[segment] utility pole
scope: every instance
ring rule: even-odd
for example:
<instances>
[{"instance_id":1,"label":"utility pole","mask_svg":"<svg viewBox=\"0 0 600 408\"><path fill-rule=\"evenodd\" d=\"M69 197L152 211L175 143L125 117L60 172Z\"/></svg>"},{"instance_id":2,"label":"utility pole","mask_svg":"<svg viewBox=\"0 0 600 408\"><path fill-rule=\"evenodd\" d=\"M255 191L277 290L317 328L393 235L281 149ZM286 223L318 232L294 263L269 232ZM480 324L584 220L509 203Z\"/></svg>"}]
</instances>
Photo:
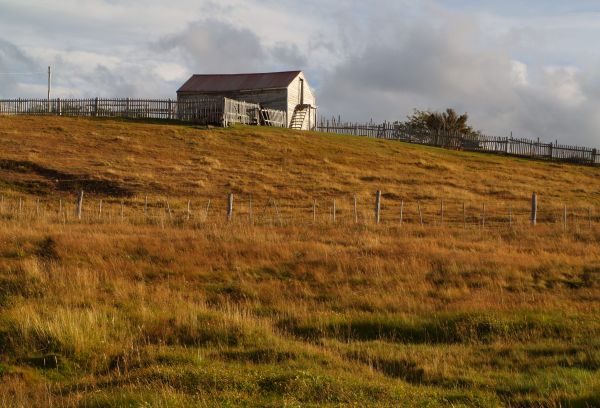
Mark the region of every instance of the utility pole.
<instances>
[{"instance_id":1,"label":"utility pole","mask_svg":"<svg viewBox=\"0 0 600 408\"><path fill-rule=\"evenodd\" d=\"M51 90L51 68L52 67L48 66L48 84L47 99L50 100Z\"/></svg>"},{"instance_id":2,"label":"utility pole","mask_svg":"<svg viewBox=\"0 0 600 408\"><path fill-rule=\"evenodd\" d=\"M51 92L51 68L52 67L48 66L48 83L47 96L48 112L52 111L51 110L50 100Z\"/></svg>"}]
</instances>

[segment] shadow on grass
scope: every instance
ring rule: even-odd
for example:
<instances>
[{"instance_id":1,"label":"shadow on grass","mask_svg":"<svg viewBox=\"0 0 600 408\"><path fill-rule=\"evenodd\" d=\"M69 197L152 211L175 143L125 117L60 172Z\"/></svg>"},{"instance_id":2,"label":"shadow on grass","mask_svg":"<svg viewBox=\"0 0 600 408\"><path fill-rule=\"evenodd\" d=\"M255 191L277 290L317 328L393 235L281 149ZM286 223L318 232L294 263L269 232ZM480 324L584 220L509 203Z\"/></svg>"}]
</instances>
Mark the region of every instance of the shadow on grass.
<instances>
[{"instance_id":1,"label":"shadow on grass","mask_svg":"<svg viewBox=\"0 0 600 408\"><path fill-rule=\"evenodd\" d=\"M568 340L586 334L579 331L577 321L552 315L536 314L519 314L498 316L482 314L448 314L434 317L406 317L393 315L387 316L358 316L338 317L322 320L289 318L279 322L278 327L284 331L304 340L313 341L323 338L333 338L343 341L354 341L384 340L394 342L419 344L486 343L501 339L521 339L552 338Z\"/></svg>"},{"instance_id":2,"label":"shadow on grass","mask_svg":"<svg viewBox=\"0 0 600 408\"><path fill-rule=\"evenodd\" d=\"M222 360L230 362L249 362L257 364L265 364L282 363L296 359L296 355L292 352L275 350L266 348L259 348L261 349L243 350L230 350L221 352L219 356Z\"/></svg>"},{"instance_id":3,"label":"shadow on grass","mask_svg":"<svg viewBox=\"0 0 600 408\"><path fill-rule=\"evenodd\" d=\"M45 179L46 183L33 181L21 182L13 182L12 186L19 190L24 190L30 193L48 192L52 190L56 190L66 192L71 192L78 191L82 189L87 192L95 194L108 195L115 197L130 197L134 193L113 180L95 179L88 175L84 174L74 174L42 166L34 162L23 160L0 159L0 170L6 170L11 172L28 174L32 173Z\"/></svg>"}]
</instances>

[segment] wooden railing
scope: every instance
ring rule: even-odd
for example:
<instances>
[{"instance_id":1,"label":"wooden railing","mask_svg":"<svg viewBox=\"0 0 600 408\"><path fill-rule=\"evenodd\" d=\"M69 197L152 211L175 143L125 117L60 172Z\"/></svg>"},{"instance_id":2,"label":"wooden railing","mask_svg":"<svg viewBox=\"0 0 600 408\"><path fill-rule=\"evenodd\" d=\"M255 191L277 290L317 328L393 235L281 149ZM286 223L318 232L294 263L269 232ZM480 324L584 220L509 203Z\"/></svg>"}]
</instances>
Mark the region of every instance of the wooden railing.
<instances>
[{"instance_id":1,"label":"wooden railing","mask_svg":"<svg viewBox=\"0 0 600 408\"><path fill-rule=\"evenodd\" d=\"M335 120L322 120L318 123L317 130L331 133L378 138L392 140L398 140L406 142L461 150L482 152L556 161L576 163L590 165L600 165L600 154L597 149L577 146L563 145L555 143L546 143L529 139L506 137L497 137L481 135L476 137L468 137L458 134L416 131L397 123L390 123L376 124L372 123L362 124L343 122Z\"/></svg>"},{"instance_id":2,"label":"wooden railing","mask_svg":"<svg viewBox=\"0 0 600 408\"><path fill-rule=\"evenodd\" d=\"M230 99L222 97L204 97L191 100L180 101L168 99L138 99L128 98L112 99L98 98L76 99L14 99L0 100L0 115L43 115L128 118L135 119L147 119L176 120L207 125L211 124L225 126L238 123L243 124L263 124L271 126L286 126L285 111L263 110L259 105ZM267 122L261 120L260 110L270 112L271 119Z\"/></svg>"}]
</instances>

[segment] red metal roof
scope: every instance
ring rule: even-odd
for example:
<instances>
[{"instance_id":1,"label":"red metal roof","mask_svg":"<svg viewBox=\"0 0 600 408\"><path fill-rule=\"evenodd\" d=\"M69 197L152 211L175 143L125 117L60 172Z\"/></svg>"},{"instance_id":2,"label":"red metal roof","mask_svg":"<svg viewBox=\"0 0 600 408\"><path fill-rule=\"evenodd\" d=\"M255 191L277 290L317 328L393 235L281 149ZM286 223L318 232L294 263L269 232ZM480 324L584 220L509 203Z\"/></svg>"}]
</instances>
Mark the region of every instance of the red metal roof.
<instances>
[{"instance_id":1,"label":"red metal roof","mask_svg":"<svg viewBox=\"0 0 600 408\"><path fill-rule=\"evenodd\" d=\"M285 72L238 74L195 75L194 75L176 92L223 92L280 88L286 88L302 71L287 71Z\"/></svg>"}]
</instances>

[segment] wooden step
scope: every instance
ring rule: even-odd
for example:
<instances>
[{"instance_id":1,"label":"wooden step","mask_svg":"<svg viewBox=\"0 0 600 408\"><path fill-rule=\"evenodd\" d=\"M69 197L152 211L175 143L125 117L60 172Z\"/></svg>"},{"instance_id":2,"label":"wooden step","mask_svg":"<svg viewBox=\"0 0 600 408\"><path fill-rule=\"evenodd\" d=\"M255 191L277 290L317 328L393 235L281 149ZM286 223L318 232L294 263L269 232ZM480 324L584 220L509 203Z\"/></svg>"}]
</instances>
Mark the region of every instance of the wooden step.
<instances>
[{"instance_id":1,"label":"wooden step","mask_svg":"<svg viewBox=\"0 0 600 408\"><path fill-rule=\"evenodd\" d=\"M305 120L307 112L307 107L311 106L309 105L297 105L295 109L292 117L290 123L290 128L298 130L301 130Z\"/></svg>"}]
</instances>

